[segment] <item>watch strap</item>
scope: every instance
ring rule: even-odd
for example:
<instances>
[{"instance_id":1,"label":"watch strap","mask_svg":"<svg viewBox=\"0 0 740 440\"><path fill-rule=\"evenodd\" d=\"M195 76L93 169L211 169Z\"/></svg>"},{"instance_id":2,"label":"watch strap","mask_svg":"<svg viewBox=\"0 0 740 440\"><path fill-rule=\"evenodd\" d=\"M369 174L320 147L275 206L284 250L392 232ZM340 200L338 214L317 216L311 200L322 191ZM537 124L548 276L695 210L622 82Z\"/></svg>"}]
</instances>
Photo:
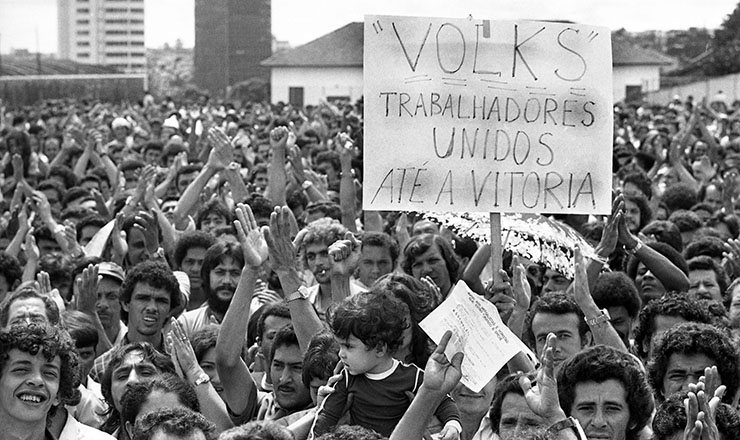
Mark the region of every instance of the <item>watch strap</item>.
<instances>
[{"instance_id":1,"label":"watch strap","mask_svg":"<svg viewBox=\"0 0 740 440\"><path fill-rule=\"evenodd\" d=\"M610 321L611 318L607 309L601 309L600 314L596 316L591 318L585 317L584 318L589 327L602 325Z\"/></svg>"},{"instance_id":2,"label":"watch strap","mask_svg":"<svg viewBox=\"0 0 740 440\"><path fill-rule=\"evenodd\" d=\"M286 302L290 303L291 302L300 299L305 299L307 300L310 294L308 288L304 286L300 286L297 290L286 297Z\"/></svg>"}]
</instances>

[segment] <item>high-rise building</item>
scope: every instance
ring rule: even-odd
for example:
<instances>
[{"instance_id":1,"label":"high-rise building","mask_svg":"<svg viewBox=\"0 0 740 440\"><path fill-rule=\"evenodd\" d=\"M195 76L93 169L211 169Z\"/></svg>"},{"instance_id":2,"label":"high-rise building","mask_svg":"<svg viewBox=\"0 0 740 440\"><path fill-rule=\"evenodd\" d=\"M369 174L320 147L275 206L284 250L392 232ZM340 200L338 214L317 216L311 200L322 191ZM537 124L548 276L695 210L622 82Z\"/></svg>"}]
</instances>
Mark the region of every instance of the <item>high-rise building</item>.
<instances>
[{"instance_id":1,"label":"high-rise building","mask_svg":"<svg viewBox=\"0 0 740 440\"><path fill-rule=\"evenodd\" d=\"M269 80L269 68L260 66L260 62L272 56L271 9L271 0L195 0L195 21L194 78L197 85L215 94L221 94L227 87L248 79L257 78Z\"/></svg>"},{"instance_id":2,"label":"high-rise building","mask_svg":"<svg viewBox=\"0 0 740 440\"><path fill-rule=\"evenodd\" d=\"M126 72L142 72L146 70L146 57L144 27L144 0L57 0L58 12L58 57L84 63L114 66Z\"/></svg>"}]
</instances>

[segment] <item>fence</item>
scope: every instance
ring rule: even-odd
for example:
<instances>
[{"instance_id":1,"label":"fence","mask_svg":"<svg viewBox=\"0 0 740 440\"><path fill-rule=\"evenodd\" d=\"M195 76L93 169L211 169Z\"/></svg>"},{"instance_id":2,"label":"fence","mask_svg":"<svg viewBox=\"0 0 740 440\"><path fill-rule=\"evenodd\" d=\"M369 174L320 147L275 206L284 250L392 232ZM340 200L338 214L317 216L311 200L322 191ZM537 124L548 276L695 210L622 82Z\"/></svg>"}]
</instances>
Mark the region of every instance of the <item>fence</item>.
<instances>
[{"instance_id":1,"label":"fence","mask_svg":"<svg viewBox=\"0 0 740 440\"><path fill-rule=\"evenodd\" d=\"M30 105L44 99L78 98L97 99L110 101L131 100L140 99L147 87L147 79L145 74L92 74L88 75L46 75L24 76L0 76L0 96L6 104L12 107L17 106Z\"/></svg>"}]
</instances>

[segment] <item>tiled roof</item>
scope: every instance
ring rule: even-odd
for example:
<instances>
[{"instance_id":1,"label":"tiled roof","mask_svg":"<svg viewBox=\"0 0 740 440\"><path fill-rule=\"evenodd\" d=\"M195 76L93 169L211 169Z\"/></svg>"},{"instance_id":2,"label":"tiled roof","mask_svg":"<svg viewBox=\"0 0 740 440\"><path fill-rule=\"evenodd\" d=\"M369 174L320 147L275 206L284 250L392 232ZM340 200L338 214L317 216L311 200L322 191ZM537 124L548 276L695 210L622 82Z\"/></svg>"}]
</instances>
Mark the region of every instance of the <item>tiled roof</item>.
<instances>
[{"instance_id":1,"label":"tiled roof","mask_svg":"<svg viewBox=\"0 0 740 440\"><path fill-rule=\"evenodd\" d=\"M3 56L0 59L0 76L18 76L41 75L59 75L82 74L112 74L121 72L115 68L106 66L82 64L70 60L66 60L47 58L41 58L40 63L40 72L36 59L32 57L20 57Z\"/></svg>"},{"instance_id":2,"label":"tiled roof","mask_svg":"<svg viewBox=\"0 0 740 440\"><path fill-rule=\"evenodd\" d=\"M345 67L350 66L363 67L363 45L364 31L362 22L353 22L301 46L275 54L261 63L263 66L276 67ZM673 63L670 58L656 51L635 46L624 41L612 38L612 45L613 65L617 66L634 65L667 65Z\"/></svg>"},{"instance_id":3,"label":"tiled roof","mask_svg":"<svg viewBox=\"0 0 740 440\"><path fill-rule=\"evenodd\" d=\"M673 60L669 57L651 49L643 48L631 44L623 40L612 38L612 48L613 66L640 65L667 65L672 64Z\"/></svg>"},{"instance_id":4,"label":"tiled roof","mask_svg":"<svg viewBox=\"0 0 740 440\"><path fill-rule=\"evenodd\" d=\"M301 46L277 53L261 63L263 66L276 67L312 67L341 67L363 66L363 55L364 31L362 22L353 22Z\"/></svg>"}]
</instances>

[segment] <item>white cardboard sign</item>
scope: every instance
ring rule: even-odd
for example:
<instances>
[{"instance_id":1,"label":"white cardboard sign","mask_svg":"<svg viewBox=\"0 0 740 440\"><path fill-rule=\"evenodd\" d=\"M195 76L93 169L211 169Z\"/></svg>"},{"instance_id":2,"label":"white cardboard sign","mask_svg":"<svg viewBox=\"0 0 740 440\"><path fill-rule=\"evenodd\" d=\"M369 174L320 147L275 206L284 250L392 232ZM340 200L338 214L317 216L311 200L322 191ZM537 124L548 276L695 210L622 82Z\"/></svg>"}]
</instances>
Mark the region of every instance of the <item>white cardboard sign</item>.
<instances>
[{"instance_id":1,"label":"white cardboard sign","mask_svg":"<svg viewBox=\"0 0 740 440\"><path fill-rule=\"evenodd\" d=\"M569 213L603 214L610 212L613 114L611 40L608 28L566 23L531 21L505 21L387 16L365 16L364 45L364 164L363 205L365 210L406 210L419 211Z\"/></svg>"}]
</instances>

